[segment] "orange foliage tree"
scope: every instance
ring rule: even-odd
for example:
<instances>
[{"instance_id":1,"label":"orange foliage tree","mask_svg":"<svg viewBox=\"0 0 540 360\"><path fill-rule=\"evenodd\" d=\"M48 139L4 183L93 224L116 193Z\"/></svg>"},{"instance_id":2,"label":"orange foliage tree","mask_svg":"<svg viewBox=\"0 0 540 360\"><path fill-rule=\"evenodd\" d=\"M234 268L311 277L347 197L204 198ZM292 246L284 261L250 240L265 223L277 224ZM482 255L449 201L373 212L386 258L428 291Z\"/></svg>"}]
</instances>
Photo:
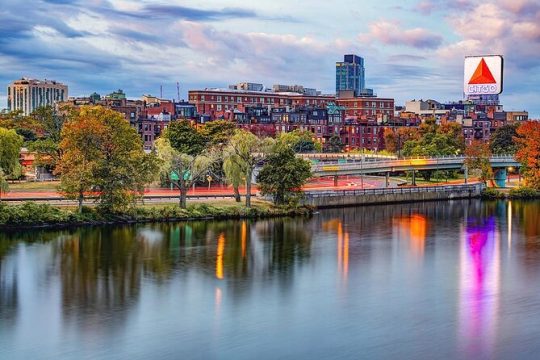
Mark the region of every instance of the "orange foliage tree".
<instances>
[{"instance_id":1,"label":"orange foliage tree","mask_svg":"<svg viewBox=\"0 0 540 360\"><path fill-rule=\"evenodd\" d=\"M524 177L526 185L540 190L540 122L528 121L520 125L517 130L517 135L514 139L518 146L518 150L515 155L516 159L522 164Z\"/></svg>"},{"instance_id":2,"label":"orange foliage tree","mask_svg":"<svg viewBox=\"0 0 540 360\"><path fill-rule=\"evenodd\" d=\"M483 142L479 140L473 140L471 144L465 148L465 154L466 158L465 163L469 170L475 170L479 173L479 177L482 182L487 183L488 180L493 178L493 173L492 168L490 163L491 151L488 143Z\"/></svg>"}]
</instances>

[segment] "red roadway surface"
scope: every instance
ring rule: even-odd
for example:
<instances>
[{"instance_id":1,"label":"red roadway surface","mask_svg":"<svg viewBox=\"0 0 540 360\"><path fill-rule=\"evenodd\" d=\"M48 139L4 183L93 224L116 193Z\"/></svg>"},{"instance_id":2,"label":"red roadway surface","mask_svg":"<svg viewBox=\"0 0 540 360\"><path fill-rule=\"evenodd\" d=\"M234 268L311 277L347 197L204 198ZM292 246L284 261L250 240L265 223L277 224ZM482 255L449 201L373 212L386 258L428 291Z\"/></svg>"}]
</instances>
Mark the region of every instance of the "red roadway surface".
<instances>
[{"instance_id":1,"label":"red roadway surface","mask_svg":"<svg viewBox=\"0 0 540 360\"><path fill-rule=\"evenodd\" d=\"M306 190L326 190L337 189L341 190L352 189L361 189L361 178L358 176L350 176L346 177L339 177L338 186L334 186L334 180L331 178L319 178L313 179L303 188ZM43 198L53 198L62 197L62 194L56 191L48 190L23 190L15 189L6 194L2 194L2 198L8 199ZM217 195L228 194L232 195L233 191L231 186L217 185L213 185L210 187L196 187L194 192L192 187L187 195ZM149 196L170 195L178 195L178 189L152 188L146 188L144 194ZM384 179L364 178L363 181L364 188L370 188L385 187ZM245 187L240 187L240 193L245 195ZM253 185L253 191L258 191L257 187Z\"/></svg>"}]
</instances>

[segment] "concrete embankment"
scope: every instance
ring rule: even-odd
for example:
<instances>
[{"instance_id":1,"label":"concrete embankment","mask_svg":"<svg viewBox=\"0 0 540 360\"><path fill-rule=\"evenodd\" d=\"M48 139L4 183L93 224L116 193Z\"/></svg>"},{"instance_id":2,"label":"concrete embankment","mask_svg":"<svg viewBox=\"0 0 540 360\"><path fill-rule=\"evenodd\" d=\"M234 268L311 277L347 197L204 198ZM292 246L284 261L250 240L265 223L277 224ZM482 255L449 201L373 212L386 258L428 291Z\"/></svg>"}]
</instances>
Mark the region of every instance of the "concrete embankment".
<instances>
[{"instance_id":1,"label":"concrete embankment","mask_svg":"<svg viewBox=\"0 0 540 360\"><path fill-rule=\"evenodd\" d=\"M405 188L374 189L334 191L305 192L304 204L320 208L383 204L426 201L434 201L456 199L462 199L480 197L481 193L485 186L477 183L476 184L438 186L415 187Z\"/></svg>"}]
</instances>

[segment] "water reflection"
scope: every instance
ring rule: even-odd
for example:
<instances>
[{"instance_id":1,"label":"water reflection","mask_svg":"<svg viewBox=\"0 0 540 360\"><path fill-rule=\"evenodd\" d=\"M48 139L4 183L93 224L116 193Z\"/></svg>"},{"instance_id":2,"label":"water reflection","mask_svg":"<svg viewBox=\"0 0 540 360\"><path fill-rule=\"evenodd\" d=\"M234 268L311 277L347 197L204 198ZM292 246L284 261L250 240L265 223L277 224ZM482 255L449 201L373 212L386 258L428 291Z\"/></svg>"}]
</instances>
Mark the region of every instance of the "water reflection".
<instances>
[{"instance_id":1,"label":"water reflection","mask_svg":"<svg viewBox=\"0 0 540 360\"><path fill-rule=\"evenodd\" d=\"M98 353L113 359L127 353L139 357L216 358L252 358L262 353L285 358L332 358L336 348L348 350L350 359L361 353L370 358L491 358L499 356L503 337L507 349L519 349L525 339L540 337L540 285L539 202L502 202L454 201L443 204L432 203L326 210L311 218L197 222L110 227L0 235L0 358L57 358L89 348L82 358ZM512 324L528 321L527 334L518 337ZM520 309L528 315L516 319Z\"/></svg>"},{"instance_id":2,"label":"water reflection","mask_svg":"<svg viewBox=\"0 0 540 360\"><path fill-rule=\"evenodd\" d=\"M408 239L411 253L418 258L422 258L424 255L424 251L428 224L428 220L425 216L415 213L408 216L400 216L394 218L394 225L397 229L399 239Z\"/></svg>"},{"instance_id":3,"label":"water reflection","mask_svg":"<svg viewBox=\"0 0 540 360\"><path fill-rule=\"evenodd\" d=\"M495 220L492 216L486 219L471 219L466 223L461 232L460 259L459 318L460 325L459 330L460 345L468 358L493 358L499 312L500 280L500 253L499 234L495 227Z\"/></svg>"}]
</instances>

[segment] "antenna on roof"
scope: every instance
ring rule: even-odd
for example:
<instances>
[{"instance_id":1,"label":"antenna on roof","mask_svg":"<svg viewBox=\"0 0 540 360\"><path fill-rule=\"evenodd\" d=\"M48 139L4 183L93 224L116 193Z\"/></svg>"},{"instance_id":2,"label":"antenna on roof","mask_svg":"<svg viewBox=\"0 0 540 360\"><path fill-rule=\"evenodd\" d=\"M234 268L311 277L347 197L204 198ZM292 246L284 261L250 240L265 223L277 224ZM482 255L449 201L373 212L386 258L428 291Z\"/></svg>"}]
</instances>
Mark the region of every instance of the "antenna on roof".
<instances>
[{"instance_id":1,"label":"antenna on roof","mask_svg":"<svg viewBox=\"0 0 540 360\"><path fill-rule=\"evenodd\" d=\"M163 97L163 88L161 84L160 86L160 99L164 98Z\"/></svg>"},{"instance_id":2,"label":"antenna on roof","mask_svg":"<svg viewBox=\"0 0 540 360\"><path fill-rule=\"evenodd\" d=\"M177 91L177 98L180 103L180 89L179 82L176 83Z\"/></svg>"}]
</instances>

